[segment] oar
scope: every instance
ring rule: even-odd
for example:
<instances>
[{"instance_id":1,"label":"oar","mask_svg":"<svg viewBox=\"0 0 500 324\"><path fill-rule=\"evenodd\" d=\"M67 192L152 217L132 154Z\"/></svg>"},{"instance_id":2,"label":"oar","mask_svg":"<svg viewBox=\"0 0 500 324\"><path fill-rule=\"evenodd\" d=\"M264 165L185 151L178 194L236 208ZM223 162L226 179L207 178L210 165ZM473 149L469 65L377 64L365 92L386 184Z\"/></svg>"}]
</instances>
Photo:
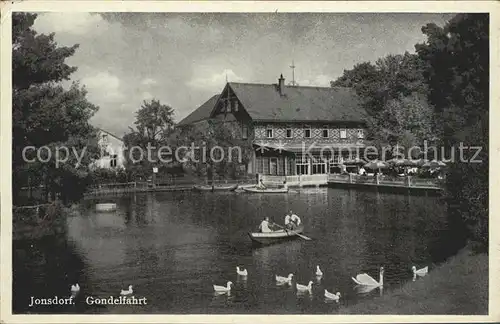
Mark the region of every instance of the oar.
<instances>
[{"instance_id":1,"label":"oar","mask_svg":"<svg viewBox=\"0 0 500 324\"><path fill-rule=\"evenodd\" d=\"M312 239L308 237L293 231L294 230L287 229L282 226L278 224L274 223L277 226L285 230L285 231L289 231L294 234L304 239L305 240L312 240Z\"/></svg>"}]
</instances>

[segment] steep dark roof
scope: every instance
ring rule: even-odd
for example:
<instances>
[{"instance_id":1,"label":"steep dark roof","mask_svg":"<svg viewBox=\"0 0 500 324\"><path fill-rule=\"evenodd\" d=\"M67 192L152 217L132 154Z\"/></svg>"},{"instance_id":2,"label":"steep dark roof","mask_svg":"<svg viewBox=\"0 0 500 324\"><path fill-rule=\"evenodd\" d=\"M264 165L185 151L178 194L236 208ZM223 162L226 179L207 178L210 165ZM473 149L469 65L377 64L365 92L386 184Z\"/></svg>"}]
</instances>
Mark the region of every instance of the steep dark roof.
<instances>
[{"instance_id":1,"label":"steep dark roof","mask_svg":"<svg viewBox=\"0 0 500 324\"><path fill-rule=\"evenodd\" d=\"M285 86L283 96L281 96L276 84L260 84L238 83L231 82L229 85L241 102L245 109L253 120L264 121L339 121L362 122L366 114L365 110L361 107L361 103L359 98L354 91L349 88L335 87L319 87Z\"/></svg>"},{"instance_id":2,"label":"steep dark roof","mask_svg":"<svg viewBox=\"0 0 500 324\"><path fill-rule=\"evenodd\" d=\"M216 103L218 99L219 95L215 95L212 97L191 113L179 122L177 125L180 126L191 124L209 118L213 108Z\"/></svg>"}]
</instances>

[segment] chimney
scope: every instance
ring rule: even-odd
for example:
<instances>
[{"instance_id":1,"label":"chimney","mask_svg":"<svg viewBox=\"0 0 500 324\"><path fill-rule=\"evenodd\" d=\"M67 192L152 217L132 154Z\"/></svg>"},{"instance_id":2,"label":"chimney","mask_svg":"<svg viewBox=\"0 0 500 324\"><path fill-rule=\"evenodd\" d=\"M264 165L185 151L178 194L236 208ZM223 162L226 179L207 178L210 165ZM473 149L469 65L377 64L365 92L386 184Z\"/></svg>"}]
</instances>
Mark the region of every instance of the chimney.
<instances>
[{"instance_id":1,"label":"chimney","mask_svg":"<svg viewBox=\"0 0 500 324\"><path fill-rule=\"evenodd\" d=\"M279 79L277 80L279 81L278 84L278 89L281 96L283 96L284 95L285 79L284 79L282 74L281 74Z\"/></svg>"}]
</instances>

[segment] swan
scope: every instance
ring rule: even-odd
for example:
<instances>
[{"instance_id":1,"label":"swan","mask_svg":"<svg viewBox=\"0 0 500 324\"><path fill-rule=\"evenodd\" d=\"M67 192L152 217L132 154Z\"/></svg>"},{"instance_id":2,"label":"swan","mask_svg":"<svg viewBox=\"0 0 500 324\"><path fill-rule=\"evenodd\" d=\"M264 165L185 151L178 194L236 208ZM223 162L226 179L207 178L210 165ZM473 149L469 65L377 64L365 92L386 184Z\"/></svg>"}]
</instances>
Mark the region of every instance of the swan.
<instances>
[{"instance_id":1,"label":"swan","mask_svg":"<svg viewBox=\"0 0 500 324\"><path fill-rule=\"evenodd\" d=\"M120 296L121 295L125 296L127 295L131 295L133 292L132 285L129 285L128 288L128 290L121 290Z\"/></svg>"},{"instance_id":2,"label":"swan","mask_svg":"<svg viewBox=\"0 0 500 324\"><path fill-rule=\"evenodd\" d=\"M316 276L322 276L323 274L323 273L320 269L319 265L317 265L316 270Z\"/></svg>"},{"instance_id":3,"label":"swan","mask_svg":"<svg viewBox=\"0 0 500 324\"><path fill-rule=\"evenodd\" d=\"M341 296L340 292L338 292L335 294L328 292L325 288L324 293L324 295L326 298L334 300L338 302L338 301Z\"/></svg>"},{"instance_id":4,"label":"swan","mask_svg":"<svg viewBox=\"0 0 500 324\"><path fill-rule=\"evenodd\" d=\"M302 292L307 292L311 293L312 290L312 286L313 282L311 281L310 280L307 286L303 285L297 283L296 285L297 291Z\"/></svg>"},{"instance_id":5,"label":"swan","mask_svg":"<svg viewBox=\"0 0 500 324\"><path fill-rule=\"evenodd\" d=\"M237 274L241 276L247 276L248 274L247 270L245 269L241 270L238 265L236 268L236 270Z\"/></svg>"},{"instance_id":6,"label":"swan","mask_svg":"<svg viewBox=\"0 0 500 324\"><path fill-rule=\"evenodd\" d=\"M293 275L293 274L290 273L287 277L278 276L278 275L275 276L277 283L282 283L280 284L286 283L291 284L292 279Z\"/></svg>"},{"instance_id":7,"label":"swan","mask_svg":"<svg viewBox=\"0 0 500 324\"><path fill-rule=\"evenodd\" d=\"M78 293L80 291L80 287L78 283L74 284L76 285L71 285L71 292L74 294Z\"/></svg>"},{"instance_id":8,"label":"swan","mask_svg":"<svg viewBox=\"0 0 500 324\"><path fill-rule=\"evenodd\" d=\"M361 286L378 287L382 287L383 285L383 280L384 268L382 267L380 268L379 277L379 282L378 282L366 273L360 274L357 275L356 278L351 277L353 278L352 279L356 284Z\"/></svg>"},{"instance_id":9,"label":"swan","mask_svg":"<svg viewBox=\"0 0 500 324\"><path fill-rule=\"evenodd\" d=\"M230 292L232 283L233 282L229 281L227 283L227 287L215 285L213 285L214 291L219 293L223 293Z\"/></svg>"},{"instance_id":10,"label":"swan","mask_svg":"<svg viewBox=\"0 0 500 324\"><path fill-rule=\"evenodd\" d=\"M428 266L425 267L417 270L415 266L412 267L412 271L415 277L415 275L421 276L425 276L428 272Z\"/></svg>"}]
</instances>

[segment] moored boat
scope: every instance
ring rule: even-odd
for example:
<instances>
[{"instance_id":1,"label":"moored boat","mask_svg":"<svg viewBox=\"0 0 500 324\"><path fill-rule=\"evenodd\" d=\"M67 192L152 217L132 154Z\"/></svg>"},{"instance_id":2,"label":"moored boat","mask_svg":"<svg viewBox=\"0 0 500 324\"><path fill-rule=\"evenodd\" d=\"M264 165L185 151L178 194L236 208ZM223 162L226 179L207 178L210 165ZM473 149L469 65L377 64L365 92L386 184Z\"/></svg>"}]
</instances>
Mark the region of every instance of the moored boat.
<instances>
[{"instance_id":1,"label":"moored boat","mask_svg":"<svg viewBox=\"0 0 500 324\"><path fill-rule=\"evenodd\" d=\"M195 185L194 188L195 190L204 191L233 191L237 189L238 188L238 184L229 184L225 185L213 185L215 186L209 185Z\"/></svg>"},{"instance_id":2,"label":"moored boat","mask_svg":"<svg viewBox=\"0 0 500 324\"><path fill-rule=\"evenodd\" d=\"M301 234L305 228L301 225L296 228L292 230L288 229L284 229L271 232L264 232L266 233L258 232L249 232L248 234L253 243L260 245L268 245L296 238L299 236L296 234Z\"/></svg>"},{"instance_id":3,"label":"moored boat","mask_svg":"<svg viewBox=\"0 0 500 324\"><path fill-rule=\"evenodd\" d=\"M96 204L95 208L97 212L111 212L116 211L117 207L116 203L100 203Z\"/></svg>"},{"instance_id":4,"label":"moored boat","mask_svg":"<svg viewBox=\"0 0 500 324\"><path fill-rule=\"evenodd\" d=\"M269 188L263 189L256 187L249 187L245 188L242 188L244 191L252 193L286 193L290 190L287 188Z\"/></svg>"}]
</instances>

